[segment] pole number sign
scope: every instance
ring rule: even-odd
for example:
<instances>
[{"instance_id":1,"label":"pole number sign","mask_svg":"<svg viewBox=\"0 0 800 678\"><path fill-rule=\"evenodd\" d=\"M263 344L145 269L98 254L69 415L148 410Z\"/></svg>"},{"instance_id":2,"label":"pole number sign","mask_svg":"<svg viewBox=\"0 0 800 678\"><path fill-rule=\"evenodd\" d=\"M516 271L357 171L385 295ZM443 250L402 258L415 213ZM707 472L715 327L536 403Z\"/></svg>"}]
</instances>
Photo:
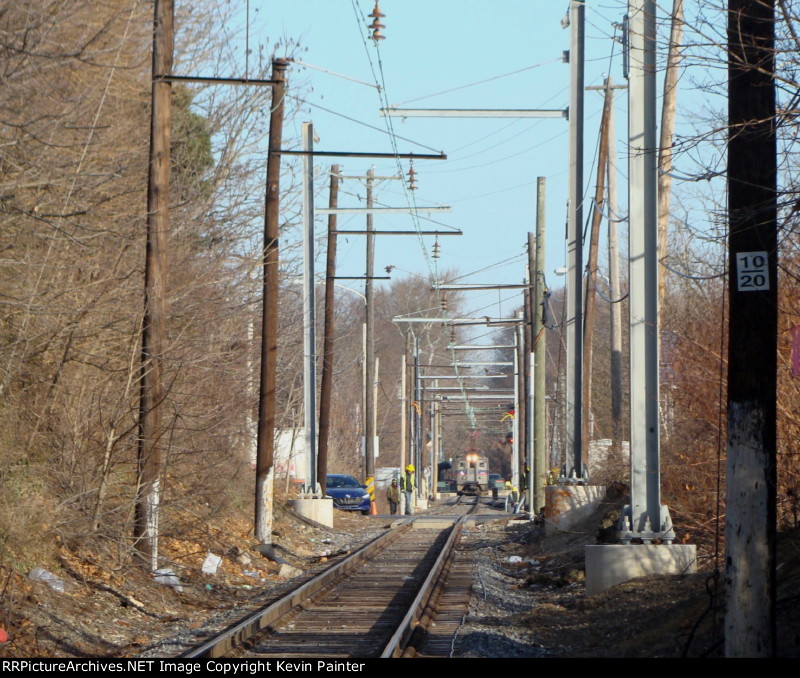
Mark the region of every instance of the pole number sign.
<instances>
[{"instance_id":1,"label":"pole number sign","mask_svg":"<svg viewBox=\"0 0 800 678\"><path fill-rule=\"evenodd\" d=\"M737 290L743 292L769 290L768 256L766 251L757 251L755 252L741 252L736 254L737 282Z\"/></svg>"}]
</instances>

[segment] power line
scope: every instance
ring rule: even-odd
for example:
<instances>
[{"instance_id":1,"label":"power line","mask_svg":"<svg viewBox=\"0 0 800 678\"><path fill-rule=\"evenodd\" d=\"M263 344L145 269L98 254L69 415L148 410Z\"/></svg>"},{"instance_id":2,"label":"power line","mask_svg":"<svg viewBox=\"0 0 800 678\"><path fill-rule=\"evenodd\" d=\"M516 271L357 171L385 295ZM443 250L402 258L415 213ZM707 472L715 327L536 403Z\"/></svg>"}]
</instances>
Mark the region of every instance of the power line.
<instances>
[{"instance_id":1,"label":"power line","mask_svg":"<svg viewBox=\"0 0 800 678\"><path fill-rule=\"evenodd\" d=\"M529 70L553 63L562 61L561 57L556 58L518 69L517 70L470 83L454 87L449 89L434 93L403 101L392 105L396 107L406 104L445 94L494 81L507 77Z\"/></svg>"},{"instance_id":2,"label":"power line","mask_svg":"<svg viewBox=\"0 0 800 678\"><path fill-rule=\"evenodd\" d=\"M376 131L393 136L393 132L388 132L380 128L328 108L316 103L307 100L300 97L286 94L288 97L300 102L316 108ZM398 138L421 147L437 153L441 153L441 149L436 149L407 138L398 136Z\"/></svg>"}]
</instances>

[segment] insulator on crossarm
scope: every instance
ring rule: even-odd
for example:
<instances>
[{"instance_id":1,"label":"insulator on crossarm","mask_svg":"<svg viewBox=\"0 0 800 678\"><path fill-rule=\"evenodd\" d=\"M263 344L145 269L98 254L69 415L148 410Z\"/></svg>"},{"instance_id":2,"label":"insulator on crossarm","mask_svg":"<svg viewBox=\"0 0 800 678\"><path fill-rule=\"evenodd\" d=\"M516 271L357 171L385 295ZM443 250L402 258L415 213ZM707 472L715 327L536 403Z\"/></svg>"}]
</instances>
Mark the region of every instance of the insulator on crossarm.
<instances>
[{"instance_id":1,"label":"insulator on crossarm","mask_svg":"<svg viewBox=\"0 0 800 678\"><path fill-rule=\"evenodd\" d=\"M416 180L416 176L417 172L415 170L413 166L413 159L410 164L410 168L407 174L408 176L408 186L409 190L413 191L417 189Z\"/></svg>"},{"instance_id":2,"label":"insulator on crossarm","mask_svg":"<svg viewBox=\"0 0 800 678\"><path fill-rule=\"evenodd\" d=\"M367 16L374 18L370 27L372 31L372 40L377 41L385 39L385 37L381 33L381 29L385 29L385 25L381 23L380 19L386 16L381 12L377 1L376 1L374 10Z\"/></svg>"},{"instance_id":3,"label":"insulator on crossarm","mask_svg":"<svg viewBox=\"0 0 800 678\"><path fill-rule=\"evenodd\" d=\"M377 41L385 39L385 37L380 32L382 28L385 28L385 25L381 24L376 18L371 25L371 29L373 30L371 38L372 40Z\"/></svg>"},{"instance_id":4,"label":"insulator on crossarm","mask_svg":"<svg viewBox=\"0 0 800 678\"><path fill-rule=\"evenodd\" d=\"M433 249L432 258L436 259L440 258L441 254L440 253L440 246L438 242L438 237L433 245Z\"/></svg>"},{"instance_id":5,"label":"insulator on crossarm","mask_svg":"<svg viewBox=\"0 0 800 678\"><path fill-rule=\"evenodd\" d=\"M383 18L386 16L381 11L379 7L379 4L376 0L375 6L373 10L368 16L374 18Z\"/></svg>"}]
</instances>

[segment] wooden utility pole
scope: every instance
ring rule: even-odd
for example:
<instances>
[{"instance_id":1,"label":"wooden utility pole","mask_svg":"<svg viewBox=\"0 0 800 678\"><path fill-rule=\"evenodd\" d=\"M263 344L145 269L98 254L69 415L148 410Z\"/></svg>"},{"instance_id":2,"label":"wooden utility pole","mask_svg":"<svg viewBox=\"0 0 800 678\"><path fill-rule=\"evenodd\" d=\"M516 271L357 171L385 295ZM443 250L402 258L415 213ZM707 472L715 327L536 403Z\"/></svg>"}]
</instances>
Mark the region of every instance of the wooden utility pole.
<instances>
[{"instance_id":1,"label":"wooden utility pole","mask_svg":"<svg viewBox=\"0 0 800 678\"><path fill-rule=\"evenodd\" d=\"M763 657L776 655L775 577L776 559L776 496L777 306L777 203L774 0L728 0L728 83L729 105L728 150L729 266L729 328L727 430L726 588L725 655L731 657Z\"/></svg>"},{"instance_id":2,"label":"wooden utility pole","mask_svg":"<svg viewBox=\"0 0 800 678\"><path fill-rule=\"evenodd\" d=\"M152 58L152 99L147 210L147 237L145 271L145 293L141 351L141 371L139 417L138 474L134 529L135 549L152 571L158 569L158 533L161 473L162 469L161 442L162 431L161 409L165 394L162 381L166 330L168 257L170 142L171 112L171 84L159 78L171 73L173 58L174 28L174 0L156 0L154 12L154 36Z\"/></svg>"},{"instance_id":3,"label":"wooden utility pole","mask_svg":"<svg viewBox=\"0 0 800 678\"><path fill-rule=\"evenodd\" d=\"M583 358L584 373L582 404L583 408L582 425L583 458L588 459L589 453L593 351L593 335L595 322L597 271L600 226L602 221L605 202L605 174L608 152L608 118L613 99L613 91L607 87L605 91L605 96L601 124L601 130L596 189L593 208L585 294L585 304Z\"/></svg>"},{"instance_id":4,"label":"wooden utility pole","mask_svg":"<svg viewBox=\"0 0 800 678\"><path fill-rule=\"evenodd\" d=\"M546 363L547 352L546 347L545 307L547 296L544 271L545 263L545 239L546 227L545 204L546 178L537 177L537 210L534 267L535 273L535 288L533 310L534 319L532 349L534 353L534 420L532 428L533 432L534 454L533 472L534 482L534 508L537 513L545 504L545 486L548 473L546 438ZM529 233L529 257L532 243Z\"/></svg>"},{"instance_id":5,"label":"wooden utility pole","mask_svg":"<svg viewBox=\"0 0 800 678\"><path fill-rule=\"evenodd\" d=\"M607 209L603 210L608 213L608 241L611 330L610 334L611 346L610 369L612 440L612 450L616 459L620 458L622 434L622 314L620 293L618 225L622 220L618 214L616 154L615 143L615 124L613 90L620 89L627 89L627 85L615 85L611 77L605 79L604 86L593 86L586 89L602 90L608 95L610 91L612 97L608 114L607 132L607 174L608 196Z\"/></svg>"},{"instance_id":6,"label":"wooden utility pole","mask_svg":"<svg viewBox=\"0 0 800 678\"><path fill-rule=\"evenodd\" d=\"M658 166L658 257L660 264L665 260L668 250L668 234L671 179L670 173L672 169L672 141L675 122L676 103L683 19L683 0L674 0L671 18L671 27L663 92L660 136ZM661 310L665 294L665 276L663 267L659 265L659 308Z\"/></svg>"},{"instance_id":7,"label":"wooden utility pole","mask_svg":"<svg viewBox=\"0 0 800 678\"><path fill-rule=\"evenodd\" d=\"M272 76L275 81L272 92L272 102L268 146L264 233L262 268L262 334L255 500L255 536L261 544L272 544L273 500L273 483L276 373L277 360L279 231L280 190L280 156L284 110L285 74L288 62L280 58L272 61Z\"/></svg>"},{"instance_id":8,"label":"wooden utility pole","mask_svg":"<svg viewBox=\"0 0 800 678\"><path fill-rule=\"evenodd\" d=\"M612 99L608 120L608 155L607 168L608 202L607 211L609 216L608 223L609 284L611 304L611 345L610 368L612 439L612 449L615 460L619 460L621 452L622 430L622 320L620 292L618 225L620 221L618 210L615 125L614 104ZM606 81L607 88L613 90L614 86L610 77Z\"/></svg>"},{"instance_id":9,"label":"wooden utility pole","mask_svg":"<svg viewBox=\"0 0 800 678\"><path fill-rule=\"evenodd\" d=\"M334 319L335 291L335 274L337 237L336 231L337 221L336 212L328 215L328 239L326 269L325 306L322 372L320 389L318 459L318 480L324 497L326 490L326 483L331 402L333 358L335 327ZM338 205L339 165L332 165L331 172L329 198L329 207L334 210Z\"/></svg>"}]
</instances>

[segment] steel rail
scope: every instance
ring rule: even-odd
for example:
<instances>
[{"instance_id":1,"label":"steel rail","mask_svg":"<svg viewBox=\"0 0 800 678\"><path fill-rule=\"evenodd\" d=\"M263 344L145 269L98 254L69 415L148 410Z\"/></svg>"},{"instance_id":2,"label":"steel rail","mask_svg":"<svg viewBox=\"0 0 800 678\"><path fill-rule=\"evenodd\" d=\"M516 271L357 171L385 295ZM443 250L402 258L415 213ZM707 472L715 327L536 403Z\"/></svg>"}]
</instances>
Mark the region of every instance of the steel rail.
<instances>
[{"instance_id":1,"label":"steel rail","mask_svg":"<svg viewBox=\"0 0 800 678\"><path fill-rule=\"evenodd\" d=\"M453 547L461 533L466 516L461 516L453 527L449 536L441 551L408 611L390 640L384 648L380 656L381 658L400 657L414 631L441 572L451 552Z\"/></svg>"},{"instance_id":2,"label":"steel rail","mask_svg":"<svg viewBox=\"0 0 800 678\"><path fill-rule=\"evenodd\" d=\"M369 542L349 556L266 607L252 613L230 627L212 637L200 645L179 655L178 658L214 658L223 656L229 651L268 626L338 578L354 569L358 565L373 555L395 541L411 527L411 522L399 526Z\"/></svg>"},{"instance_id":3,"label":"steel rail","mask_svg":"<svg viewBox=\"0 0 800 678\"><path fill-rule=\"evenodd\" d=\"M276 624L282 617L299 608L316 594L346 579L348 574L396 542L410 531L415 517L364 545L352 554L273 602L247 616L193 648L179 655L178 658L213 658L223 656L260 632ZM406 613L380 656L401 656L432 600L432 594L442 583L443 571L450 560L454 546L460 537L466 517L475 511L480 503L479 498L466 514L457 519L448 537L418 590Z\"/></svg>"},{"instance_id":4,"label":"steel rail","mask_svg":"<svg viewBox=\"0 0 800 678\"><path fill-rule=\"evenodd\" d=\"M448 538L407 613L381 654L380 658L388 658L401 657L425 610L427 604L440 578L441 573L453 552L454 546L460 538L467 516L477 509L480 504L480 496L476 502L471 506L467 513L461 516L454 525Z\"/></svg>"}]
</instances>

